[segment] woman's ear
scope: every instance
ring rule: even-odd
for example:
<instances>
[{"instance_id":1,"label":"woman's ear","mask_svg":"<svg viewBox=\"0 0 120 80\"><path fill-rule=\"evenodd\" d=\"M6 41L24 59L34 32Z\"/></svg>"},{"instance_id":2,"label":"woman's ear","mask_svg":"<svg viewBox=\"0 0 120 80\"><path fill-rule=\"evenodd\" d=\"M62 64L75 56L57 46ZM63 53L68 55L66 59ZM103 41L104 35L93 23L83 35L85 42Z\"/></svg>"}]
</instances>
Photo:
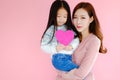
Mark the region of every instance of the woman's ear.
<instances>
[{"instance_id":1,"label":"woman's ear","mask_svg":"<svg viewBox=\"0 0 120 80\"><path fill-rule=\"evenodd\" d=\"M92 23L94 19L93 16L90 18L90 23Z\"/></svg>"}]
</instances>

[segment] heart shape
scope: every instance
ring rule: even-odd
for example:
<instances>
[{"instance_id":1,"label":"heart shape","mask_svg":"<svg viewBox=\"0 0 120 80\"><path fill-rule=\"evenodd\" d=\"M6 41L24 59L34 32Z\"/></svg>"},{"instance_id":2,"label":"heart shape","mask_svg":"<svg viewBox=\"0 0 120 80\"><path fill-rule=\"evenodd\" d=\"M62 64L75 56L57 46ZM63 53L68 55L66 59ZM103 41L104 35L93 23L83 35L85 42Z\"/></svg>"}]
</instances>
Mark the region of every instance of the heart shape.
<instances>
[{"instance_id":1,"label":"heart shape","mask_svg":"<svg viewBox=\"0 0 120 80\"><path fill-rule=\"evenodd\" d=\"M62 30L57 30L55 35L57 40L59 40L57 41L66 46L73 40L74 36L74 32L71 30L64 31Z\"/></svg>"}]
</instances>

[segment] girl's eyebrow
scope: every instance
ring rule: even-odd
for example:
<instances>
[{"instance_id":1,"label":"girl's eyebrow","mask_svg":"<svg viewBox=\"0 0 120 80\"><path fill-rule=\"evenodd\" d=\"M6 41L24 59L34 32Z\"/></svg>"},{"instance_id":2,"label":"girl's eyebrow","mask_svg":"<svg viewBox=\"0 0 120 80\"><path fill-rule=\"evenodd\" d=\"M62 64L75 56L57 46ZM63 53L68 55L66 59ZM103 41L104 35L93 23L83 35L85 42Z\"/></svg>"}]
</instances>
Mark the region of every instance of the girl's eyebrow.
<instances>
[{"instance_id":1,"label":"girl's eyebrow","mask_svg":"<svg viewBox=\"0 0 120 80\"><path fill-rule=\"evenodd\" d=\"M67 16L67 14L62 15L65 16ZM58 14L56 15L60 15L62 14Z\"/></svg>"},{"instance_id":2,"label":"girl's eyebrow","mask_svg":"<svg viewBox=\"0 0 120 80\"><path fill-rule=\"evenodd\" d=\"M66 16L67 16L67 14L63 15Z\"/></svg>"}]
</instances>

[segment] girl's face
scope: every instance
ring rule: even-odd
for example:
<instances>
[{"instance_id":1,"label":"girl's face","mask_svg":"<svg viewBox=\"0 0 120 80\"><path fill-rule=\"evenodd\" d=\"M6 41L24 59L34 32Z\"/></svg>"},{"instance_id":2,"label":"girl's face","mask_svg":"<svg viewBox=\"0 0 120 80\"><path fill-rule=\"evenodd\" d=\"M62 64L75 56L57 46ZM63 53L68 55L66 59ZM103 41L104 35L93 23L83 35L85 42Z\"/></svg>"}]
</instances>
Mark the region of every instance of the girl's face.
<instances>
[{"instance_id":1,"label":"girl's face","mask_svg":"<svg viewBox=\"0 0 120 80\"><path fill-rule=\"evenodd\" d=\"M67 19L67 15L68 15L66 10L64 8L60 8L57 13L57 25L60 26L66 23Z\"/></svg>"},{"instance_id":2,"label":"girl's face","mask_svg":"<svg viewBox=\"0 0 120 80\"><path fill-rule=\"evenodd\" d=\"M93 17L90 18L87 11L85 9L81 8L79 9L75 12L75 13L73 17L73 23L76 28L78 32L80 32L85 33L83 32L87 33L85 32L89 33L89 26L92 21L93 21Z\"/></svg>"}]
</instances>

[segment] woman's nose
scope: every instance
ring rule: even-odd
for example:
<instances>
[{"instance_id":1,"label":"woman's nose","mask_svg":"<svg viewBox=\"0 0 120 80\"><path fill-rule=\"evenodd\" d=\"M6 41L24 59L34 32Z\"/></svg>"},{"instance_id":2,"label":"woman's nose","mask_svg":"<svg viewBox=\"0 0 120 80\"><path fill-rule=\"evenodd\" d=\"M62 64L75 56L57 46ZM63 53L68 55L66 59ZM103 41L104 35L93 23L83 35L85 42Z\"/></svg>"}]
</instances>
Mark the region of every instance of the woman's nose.
<instances>
[{"instance_id":1,"label":"woman's nose","mask_svg":"<svg viewBox=\"0 0 120 80\"><path fill-rule=\"evenodd\" d=\"M79 25L81 23L81 19L78 19L77 22Z\"/></svg>"}]
</instances>

